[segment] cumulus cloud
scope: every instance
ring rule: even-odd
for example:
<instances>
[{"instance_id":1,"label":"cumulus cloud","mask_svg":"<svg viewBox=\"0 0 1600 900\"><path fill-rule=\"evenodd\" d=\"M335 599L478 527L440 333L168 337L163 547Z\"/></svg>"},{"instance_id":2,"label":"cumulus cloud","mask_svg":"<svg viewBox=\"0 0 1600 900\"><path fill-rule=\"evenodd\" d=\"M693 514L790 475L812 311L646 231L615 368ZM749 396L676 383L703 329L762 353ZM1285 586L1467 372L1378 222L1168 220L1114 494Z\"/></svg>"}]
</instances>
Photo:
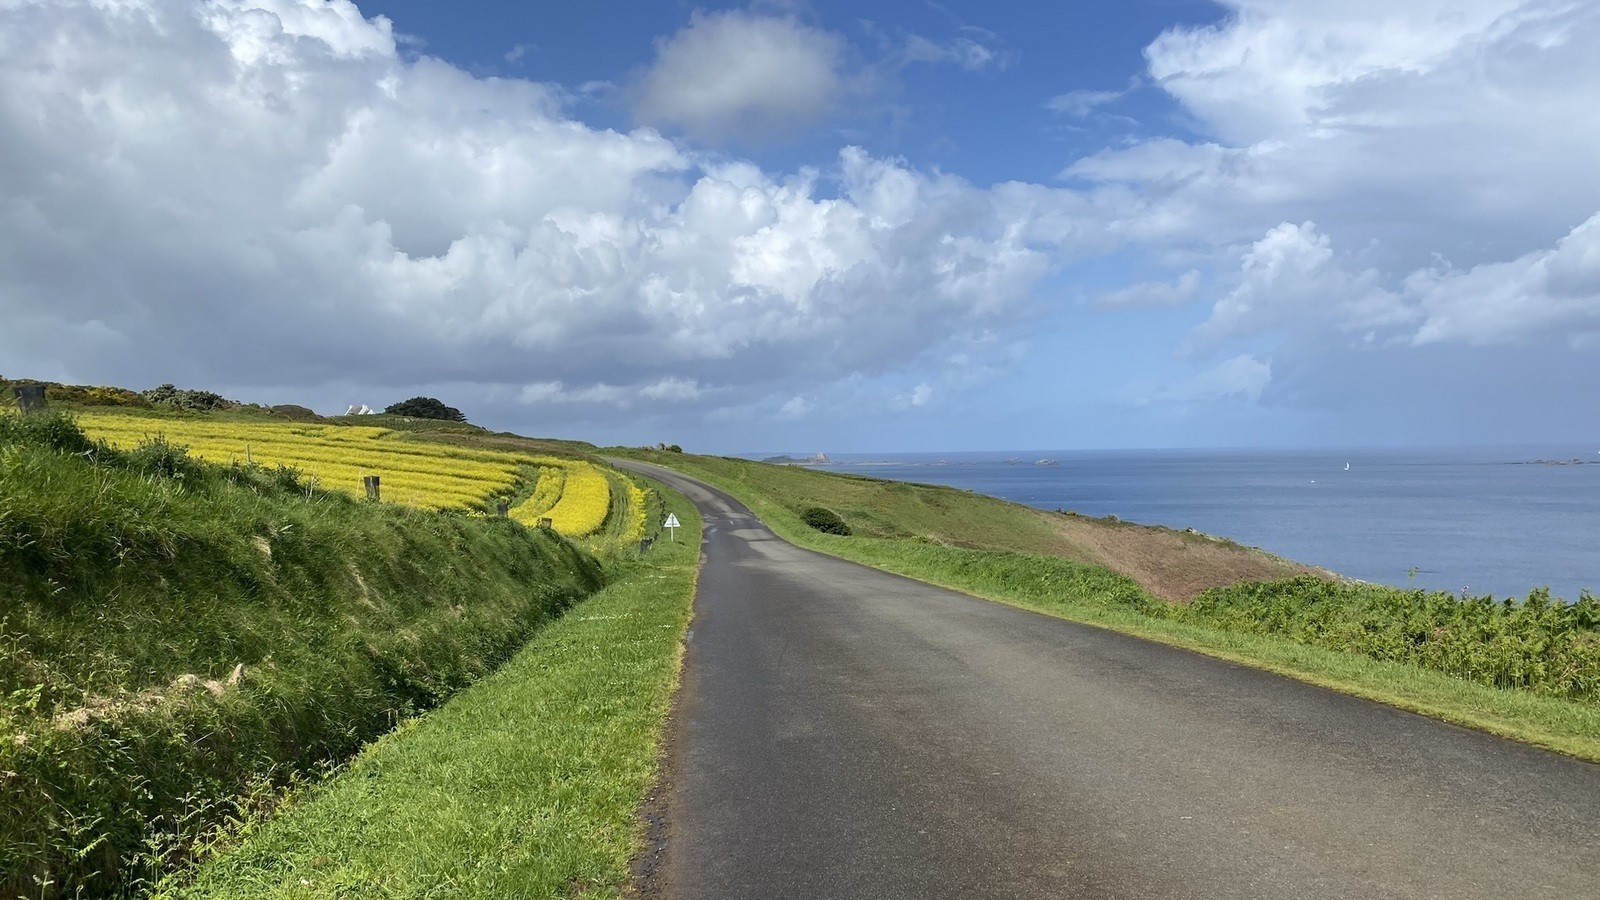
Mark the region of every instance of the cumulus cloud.
<instances>
[{"instance_id":1,"label":"cumulus cloud","mask_svg":"<svg viewBox=\"0 0 1600 900\"><path fill-rule=\"evenodd\" d=\"M268 388L339 399L402 386L447 385L469 412L497 404L508 416L666 406L705 409L756 403L821 379L882 375L949 351L975 352L963 337L1013 327L1029 315L1033 288L1051 267L1038 198L1013 190L989 190L847 147L827 169L773 174L744 161L704 158L649 129L626 133L592 128L564 116L560 90L524 81L476 78L437 59L397 54L388 21L365 18L346 0L238 0L219 2L62 0L0 6L0 132L8 149L0 186L0 352L8 369L82 381L187 382L259 395Z\"/></svg>"},{"instance_id":2,"label":"cumulus cloud","mask_svg":"<svg viewBox=\"0 0 1600 900\"><path fill-rule=\"evenodd\" d=\"M1417 376L1471 383L1462 373L1483 363L1469 348L1492 345L1538 347L1557 354L1591 352L1600 328L1594 261L1600 169L1592 163L1600 119L1572 112L1600 107L1592 48L1600 45L1600 6L1552 0L1489 0L1327 4L1301 0L1229 0L1230 16L1212 26L1170 29L1146 49L1148 79L1181 103L1200 139L1138 139L1071 162L1061 175L1080 189L1116 247L1178 258L1202 272L1211 314L1178 349L1200 367L1239 349L1275 345L1276 369L1295 372L1297 396L1308 396L1317 365L1331 384L1369 348L1440 348L1438 352L1381 351L1391 371L1417 359ZM1172 296L1158 285L1134 285L1100 300L1100 306L1138 305ZM1084 110L1096 97L1086 94L1062 102Z\"/></svg>"},{"instance_id":3,"label":"cumulus cloud","mask_svg":"<svg viewBox=\"0 0 1600 900\"><path fill-rule=\"evenodd\" d=\"M847 44L837 35L809 26L792 17L780 17L739 10L710 13L695 11L689 25L670 37L657 41L655 62L644 72L635 92L634 112L640 122L678 129L700 140L719 142L734 136L759 139L788 134L819 120L837 104L848 86L845 70Z\"/></svg>"},{"instance_id":4,"label":"cumulus cloud","mask_svg":"<svg viewBox=\"0 0 1600 900\"><path fill-rule=\"evenodd\" d=\"M1404 295L1423 321L1413 337L1417 345L1456 340L1478 345L1514 343L1532 338L1549 337L1564 340L1576 349L1593 349L1600 338L1600 213L1571 231L1551 249L1530 253L1513 261L1480 265L1464 271L1446 268L1420 271L1405 279Z\"/></svg>"},{"instance_id":5,"label":"cumulus cloud","mask_svg":"<svg viewBox=\"0 0 1600 900\"><path fill-rule=\"evenodd\" d=\"M1407 324L1417 318L1398 296L1380 286L1380 275L1371 269L1352 272L1336 262L1330 240L1318 231L1314 222L1284 223L1274 228L1244 251L1238 285L1214 304L1211 317L1195 333L1201 339L1248 334L1300 325L1330 323L1343 331Z\"/></svg>"},{"instance_id":6,"label":"cumulus cloud","mask_svg":"<svg viewBox=\"0 0 1600 900\"><path fill-rule=\"evenodd\" d=\"M1491 422L1512 422L1527 435L1560 433L1586 392L1572 391L1600 348L1600 295L1593 276L1600 169L1592 164L1600 119L1573 112L1600 107L1592 48L1600 45L1600 6L1553 0L1488 0L1329 4L1303 0L1228 0L1229 16L1212 26L1172 28L1146 48L1147 80L1179 101L1197 138L1161 137L1131 140L1068 163L1061 177L1081 191L1110 248L1174 262L1201 273L1193 297L1210 306L1209 316L1173 349L1192 375L1163 384L1133 377L1123 397L1136 405L1201 403L1230 383L1247 389L1219 394L1290 408L1368 417L1378 433L1416 440L1485 440ZM1160 282L1132 285L1097 300L1103 310L1181 300ZM1064 94L1063 111L1088 113L1099 96Z\"/></svg>"}]
</instances>

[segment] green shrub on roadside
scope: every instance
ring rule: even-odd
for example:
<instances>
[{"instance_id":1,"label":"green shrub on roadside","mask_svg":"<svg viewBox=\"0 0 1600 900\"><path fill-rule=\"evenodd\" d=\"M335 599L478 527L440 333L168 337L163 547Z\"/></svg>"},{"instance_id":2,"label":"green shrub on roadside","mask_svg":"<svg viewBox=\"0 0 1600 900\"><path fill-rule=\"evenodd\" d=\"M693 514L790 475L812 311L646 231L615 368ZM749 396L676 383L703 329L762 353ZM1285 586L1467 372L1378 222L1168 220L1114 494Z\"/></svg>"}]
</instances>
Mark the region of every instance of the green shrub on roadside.
<instances>
[{"instance_id":1,"label":"green shrub on roadside","mask_svg":"<svg viewBox=\"0 0 1600 900\"><path fill-rule=\"evenodd\" d=\"M1308 575L1281 581L1241 584L1205 592L1182 612L1185 620L1233 631L1284 636L1295 641L1431 669L1487 685L1573 699L1600 700L1600 600L1585 592L1576 603L1553 602L1546 589L1535 590L1521 601L1325 581Z\"/></svg>"},{"instance_id":2,"label":"green shrub on roadside","mask_svg":"<svg viewBox=\"0 0 1600 900\"><path fill-rule=\"evenodd\" d=\"M852 531L847 523L836 513L831 510L821 507L811 507L804 510L801 514L802 520L811 528L826 533L844 536L850 536Z\"/></svg>"}]
</instances>

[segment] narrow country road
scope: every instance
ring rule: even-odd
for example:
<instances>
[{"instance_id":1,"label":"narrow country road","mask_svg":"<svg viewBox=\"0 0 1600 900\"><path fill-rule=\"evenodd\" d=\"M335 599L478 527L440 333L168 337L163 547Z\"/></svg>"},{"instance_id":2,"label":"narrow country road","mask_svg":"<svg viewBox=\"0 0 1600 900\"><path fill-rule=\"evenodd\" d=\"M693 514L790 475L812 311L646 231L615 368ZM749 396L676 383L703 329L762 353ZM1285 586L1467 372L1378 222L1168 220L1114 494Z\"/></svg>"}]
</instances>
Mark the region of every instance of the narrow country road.
<instances>
[{"instance_id":1,"label":"narrow country road","mask_svg":"<svg viewBox=\"0 0 1600 900\"><path fill-rule=\"evenodd\" d=\"M1600 767L1217 660L942 590L790 546L727 495L659 467L620 461L689 495L706 517L705 556L679 702L669 738L661 857L642 882L643 896L702 900L770 898L1575 898L1600 898Z\"/></svg>"}]
</instances>

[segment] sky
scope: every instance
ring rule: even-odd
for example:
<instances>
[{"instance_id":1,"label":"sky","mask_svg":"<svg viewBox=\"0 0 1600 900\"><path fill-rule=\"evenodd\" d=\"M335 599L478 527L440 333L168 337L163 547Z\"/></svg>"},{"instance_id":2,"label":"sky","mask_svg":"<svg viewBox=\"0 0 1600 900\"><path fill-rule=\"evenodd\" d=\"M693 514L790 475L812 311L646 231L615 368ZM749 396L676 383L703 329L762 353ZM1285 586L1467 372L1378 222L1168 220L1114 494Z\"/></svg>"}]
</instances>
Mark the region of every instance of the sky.
<instances>
[{"instance_id":1,"label":"sky","mask_svg":"<svg viewBox=\"0 0 1600 900\"><path fill-rule=\"evenodd\" d=\"M297 403L328 413L434 395L490 428L615 444L677 443L697 452L1600 444L1600 4L1588 0L1148 0L1144 2L957 2L549 3L398 0L0 0L0 375L144 389L167 381L257 403Z\"/></svg>"}]
</instances>

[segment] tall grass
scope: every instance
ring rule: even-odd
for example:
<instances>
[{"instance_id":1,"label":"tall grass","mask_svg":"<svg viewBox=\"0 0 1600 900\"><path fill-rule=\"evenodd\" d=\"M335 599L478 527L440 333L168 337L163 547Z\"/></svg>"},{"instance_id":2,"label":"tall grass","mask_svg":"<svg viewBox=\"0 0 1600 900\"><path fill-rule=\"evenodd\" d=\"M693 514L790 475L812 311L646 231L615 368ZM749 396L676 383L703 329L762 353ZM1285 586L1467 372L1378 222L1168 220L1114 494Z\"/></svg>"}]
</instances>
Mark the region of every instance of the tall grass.
<instances>
[{"instance_id":1,"label":"tall grass","mask_svg":"<svg viewBox=\"0 0 1600 900\"><path fill-rule=\"evenodd\" d=\"M1600 601L1585 592L1575 604L1552 600L1546 590L1536 590L1521 600L1400 589L1375 585L1334 583L1309 576L1281 581L1243 584L1207 591L1180 612L1185 620L1237 632L1280 636L1302 643L1430 669L1498 688L1526 690L1540 695L1600 701Z\"/></svg>"},{"instance_id":2,"label":"tall grass","mask_svg":"<svg viewBox=\"0 0 1600 900\"><path fill-rule=\"evenodd\" d=\"M0 655L0 896L104 896L135 891L178 862L248 797L341 760L412 713L434 707L508 658L545 622L601 584L599 564L567 541L509 521L413 511L305 489L293 471L200 464L165 442L120 452L90 440L67 418L0 416Z\"/></svg>"}]
</instances>

